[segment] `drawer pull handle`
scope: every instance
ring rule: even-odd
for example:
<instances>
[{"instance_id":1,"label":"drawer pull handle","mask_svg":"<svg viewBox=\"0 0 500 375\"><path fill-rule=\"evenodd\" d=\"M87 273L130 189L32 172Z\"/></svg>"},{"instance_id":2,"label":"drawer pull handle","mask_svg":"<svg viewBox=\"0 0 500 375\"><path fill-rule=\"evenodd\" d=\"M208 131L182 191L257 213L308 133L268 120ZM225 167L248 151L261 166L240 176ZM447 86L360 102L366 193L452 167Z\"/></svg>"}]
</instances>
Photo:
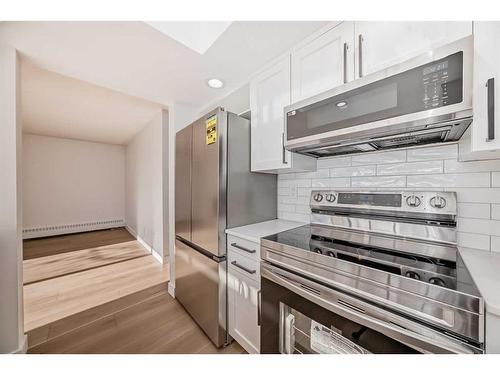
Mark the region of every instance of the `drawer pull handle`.
<instances>
[{"instance_id":1,"label":"drawer pull handle","mask_svg":"<svg viewBox=\"0 0 500 375\"><path fill-rule=\"evenodd\" d=\"M245 267L237 263L237 261L232 261L231 264L250 274L252 274L256 273L256 270L252 270Z\"/></svg>"},{"instance_id":2,"label":"drawer pull handle","mask_svg":"<svg viewBox=\"0 0 500 375\"><path fill-rule=\"evenodd\" d=\"M231 243L231 247L232 246L236 248L252 254L256 252L256 250L246 248L237 244L238 243Z\"/></svg>"}]
</instances>

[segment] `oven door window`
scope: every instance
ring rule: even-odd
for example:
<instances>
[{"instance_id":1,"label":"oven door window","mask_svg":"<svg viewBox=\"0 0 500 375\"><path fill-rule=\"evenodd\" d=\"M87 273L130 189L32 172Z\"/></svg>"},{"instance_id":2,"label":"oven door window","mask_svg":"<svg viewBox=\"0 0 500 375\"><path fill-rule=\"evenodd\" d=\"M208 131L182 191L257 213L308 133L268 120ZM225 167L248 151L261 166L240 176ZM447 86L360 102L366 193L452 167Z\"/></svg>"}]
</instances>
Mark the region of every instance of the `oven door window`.
<instances>
[{"instance_id":1,"label":"oven door window","mask_svg":"<svg viewBox=\"0 0 500 375\"><path fill-rule=\"evenodd\" d=\"M343 332L333 326L328 327L310 318L296 310L282 303L281 302L280 307L281 320L280 331L281 340L280 343L280 353L285 354L369 354L370 352L347 338L343 336ZM360 335L363 334L361 327L361 332L354 332L350 334Z\"/></svg>"},{"instance_id":2,"label":"oven door window","mask_svg":"<svg viewBox=\"0 0 500 375\"><path fill-rule=\"evenodd\" d=\"M261 320L261 353L327 353L332 354L363 353L381 353L385 354L400 353L418 353L418 351L377 331L332 312L296 294L290 290L267 279L262 277L261 288L262 303Z\"/></svg>"}]
</instances>

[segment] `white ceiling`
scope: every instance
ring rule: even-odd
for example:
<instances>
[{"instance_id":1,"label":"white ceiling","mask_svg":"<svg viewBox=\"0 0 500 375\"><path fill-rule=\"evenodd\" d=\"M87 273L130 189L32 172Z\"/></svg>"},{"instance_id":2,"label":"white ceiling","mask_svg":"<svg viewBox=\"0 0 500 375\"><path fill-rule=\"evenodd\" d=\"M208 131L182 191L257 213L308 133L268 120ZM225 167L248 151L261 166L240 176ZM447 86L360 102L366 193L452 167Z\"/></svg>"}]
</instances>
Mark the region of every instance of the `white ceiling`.
<instances>
[{"instance_id":1,"label":"white ceiling","mask_svg":"<svg viewBox=\"0 0 500 375\"><path fill-rule=\"evenodd\" d=\"M23 63L21 67L21 94L23 130L29 133L66 138L117 144L126 144L161 110L161 106L145 100L133 97L78 80L70 78Z\"/></svg>"},{"instance_id":2,"label":"white ceiling","mask_svg":"<svg viewBox=\"0 0 500 375\"><path fill-rule=\"evenodd\" d=\"M182 43L200 54L204 54L210 47L230 25L233 22L219 21L157 21L146 23L168 36Z\"/></svg>"},{"instance_id":3,"label":"white ceiling","mask_svg":"<svg viewBox=\"0 0 500 375\"><path fill-rule=\"evenodd\" d=\"M323 26L326 22L277 21L233 22L219 37L204 54L200 54L143 22L4 22L0 23L0 40L17 48L23 57L36 66L121 92L163 104L178 102L201 108L216 99L233 90L246 81L250 75L274 58L308 35ZM221 78L227 85L222 89L216 90L206 87L206 80L213 77Z\"/></svg>"}]
</instances>

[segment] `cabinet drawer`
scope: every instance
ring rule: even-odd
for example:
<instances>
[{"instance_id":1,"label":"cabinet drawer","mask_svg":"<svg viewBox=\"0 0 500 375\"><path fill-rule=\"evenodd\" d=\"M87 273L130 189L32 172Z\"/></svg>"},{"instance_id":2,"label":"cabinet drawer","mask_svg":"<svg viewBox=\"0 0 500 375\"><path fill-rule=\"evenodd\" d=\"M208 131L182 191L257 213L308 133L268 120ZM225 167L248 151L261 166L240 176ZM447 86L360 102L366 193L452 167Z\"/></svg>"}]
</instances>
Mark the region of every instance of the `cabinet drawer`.
<instances>
[{"instance_id":1,"label":"cabinet drawer","mask_svg":"<svg viewBox=\"0 0 500 375\"><path fill-rule=\"evenodd\" d=\"M240 254L236 252L230 250L228 253L228 265L231 273L234 271L238 272L259 283L260 283L260 262L254 260Z\"/></svg>"},{"instance_id":2,"label":"cabinet drawer","mask_svg":"<svg viewBox=\"0 0 500 375\"><path fill-rule=\"evenodd\" d=\"M252 259L255 261L260 261L260 244L244 239L234 236L228 235L227 240L227 245L228 253L235 252L244 256Z\"/></svg>"}]
</instances>

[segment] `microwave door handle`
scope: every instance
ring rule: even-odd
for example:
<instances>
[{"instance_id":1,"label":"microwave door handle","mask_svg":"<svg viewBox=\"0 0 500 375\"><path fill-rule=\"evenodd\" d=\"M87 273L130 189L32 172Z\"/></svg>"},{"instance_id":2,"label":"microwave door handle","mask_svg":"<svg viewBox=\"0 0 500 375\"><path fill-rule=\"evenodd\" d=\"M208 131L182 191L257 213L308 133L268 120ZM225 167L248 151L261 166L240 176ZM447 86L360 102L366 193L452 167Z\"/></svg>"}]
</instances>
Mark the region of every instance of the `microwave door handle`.
<instances>
[{"instance_id":1,"label":"microwave door handle","mask_svg":"<svg viewBox=\"0 0 500 375\"><path fill-rule=\"evenodd\" d=\"M345 42L344 41L343 48L343 82L344 84L347 83L347 60L348 44Z\"/></svg>"},{"instance_id":2,"label":"microwave door handle","mask_svg":"<svg viewBox=\"0 0 500 375\"><path fill-rule=\"evenodd\" d=\"M364 41L363 36L364 35L360 34L358 36L358 72L359 78L363 77L363 39Z\"/></svg>"},{"instance_id":3,"label":"microwave door handle","mask_svg":"<svg viewBox=\"0 0 500 375\"><path fill-rule=\"evenodd\" d=\"M285 134L286 133L282 132L282 164L288 164L287 160L286 159L285 139Z\"/></svg>"},{"instance_id":4,"label":"microwave door handle","mask_svg":"<svg viewBox=\"0 0 500 375\"><path fill-rule=\"evenodd\" d=\"M488 131L488 135L485 141L491 141L495 139L495 102L494 78L489 78L486 84L487 90L487 109Z\"/></svg>"}]
</instances>

